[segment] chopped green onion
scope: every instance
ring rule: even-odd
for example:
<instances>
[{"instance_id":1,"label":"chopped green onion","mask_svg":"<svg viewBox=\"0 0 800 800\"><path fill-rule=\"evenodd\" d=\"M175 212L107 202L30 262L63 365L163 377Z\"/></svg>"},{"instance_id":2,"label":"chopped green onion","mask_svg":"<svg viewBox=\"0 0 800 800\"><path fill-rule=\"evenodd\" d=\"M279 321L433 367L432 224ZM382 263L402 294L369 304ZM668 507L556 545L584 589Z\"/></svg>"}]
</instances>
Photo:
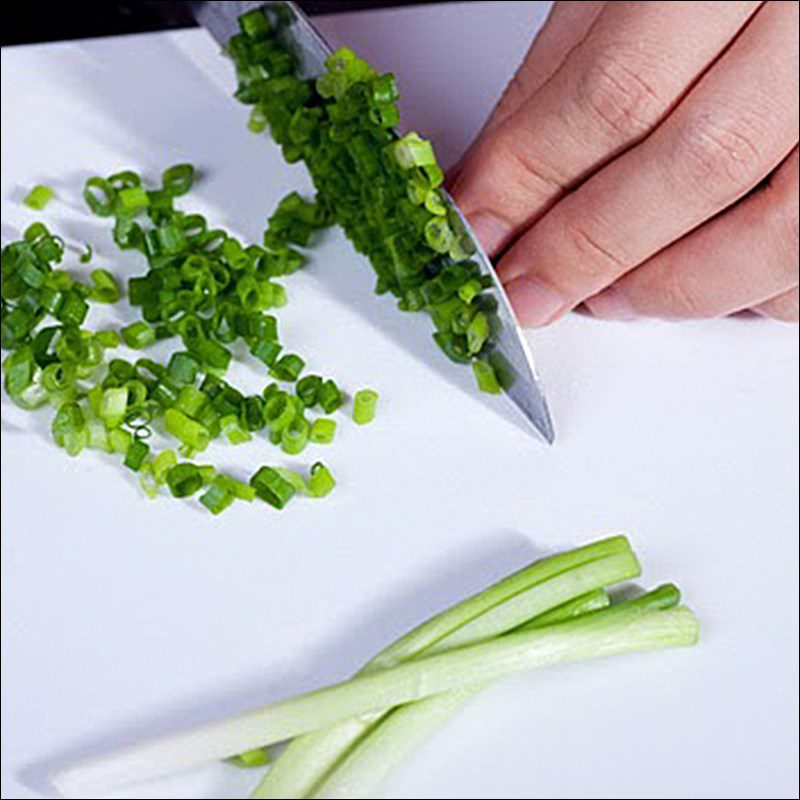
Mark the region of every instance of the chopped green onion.
<instances>
[{"instance_id":1,"label":"chopped green onion","mask_svg":"<svg viewBox=\"0 0 800 800\"><path fill-rule=\"evenodd\" d=\"M280 444L283 451L288 454L295 455L303 451L306 447L310 438L310 425L304 416L297 414L282 431Z\"/></svg>"},{"instance_id":2,"label":"chopped green onion","mask_svg":"<svg viewBox=\"0 0 800 800\"><path fill-rule=\"evenodd\" d=\"M323 381L321 377L316 375L308 375L297 381L295 388L295 393L305 407L310 408L316 405L319 391Z\"/></svg>"},{"instance_id":3,"label":"chopped green onion","mask_svg":"<svg viewBox=\"0 0 800 800\"><path fill-rule=\"evenodd\" d=\"M283 509L296 493L295 487L275 469L263 466L250 478L250 484L259 498L278 509Z\"/></svg>"},{"instance_id":4,"label":"chopped green onion","mask_svg":"<svg viewBox=\"0 0 800 800\"><path fill-rule=\"evenodd\" d=\"M184 351L174 352L171 357L167 368L170 378L178 384L193 384L196 378L198 370L198 361L189 353Z\"/></svg>"},{"instance_id":5,"label":"chopped green onion","mask_svg":"<svg viewBox=\"0 0 800 800\"><path fill-rule=\"evenodd\" d=\"M63 323L78 326L84 322L88 312L88 303L78 294L73 291L63 294L62 302L59 305L55 313L56 318Z\"/></svg>"},{"instance_id":6,"label":"chopped green onion","mask_svg":"<svg viewBox=\"0 0 800 800\"><path fill-rule=\"evenodd\" d=\"M131 170L124 170L113 174L107 178L108 183L116 190L139 187L141 184L141 177L135 172Z\"/></svg>"},{"instance_id":7,"label":"chopped green onion","mask_svg":"<svg viewBox=\"0 0 800 800\"><path fill-rule=\"evenodd\" d=\"M3 362L4 382L5 391L13 398L21 395L33 383L36 367L33 352L29 346L10 353Z\"/></svg>"},{"instance_id":8,"label":"chopped green onion","mask_svg":"<svg viewBox=\"0 0 800 800\"><path fill-rule=\"evenodd\" d=\"M127 430L120 428L116 428L108 431L109 444L112 452L122 454L126 454L133 440L133 435Z\"/></svg>"},{"instance_id":9,"label":"chopped green onion","mask_svg":"<svg viewBox=\"0 0 800 800\"><path fill-rule=\"evenodd\" d=\"M341 391L337 385L332 379L328 379L320 386L317 396L317 401L326 414L330 414L340 408L344 401Z\"/></svg>"},{"instance_id":10,"label":"chopped green onion","mask_svg":"<svg viewBox=\"0 0 800 800\"><path fill-rule=\"evenodd\" d=\"M115 206L115 212L120 216L132 217L137 215L147 209L150 203L150 199L147 192L140 186L125 188L119 190L116 195Z\"/></svg>"},{"instance_id":11,"label":"chopped green onion","mask_svg":"<svg viewBox=\"0 0 800 800\"><path fill-rule=\"evenodd\" d=\"M193 450L200 451L204 450L210 442L210 434L206 427L188 417L180 411L174 408L168 408L164 413L164 424L166 431Z\"/></svg>"},{"instance_id":12,"label":"chopped green onion","mask_svg":"<svg viewBox=\"0 0 800 800\"><path fill-rule=\"evenodd\" d=\"M245 398L241 406L240 417L243 426L247 431L254 432L262 429L265 425L264 412L265 403L259 395L254 395Z\"/></svg>"},{"instance_id":13,"label":"chopped green onion","mask_svg":"<svg viewBox=\"0 0 800 800\"><path fill-rule=\"evenodd\" d=\"M123 341L127 346L133 349L142 349L152 344L156 341L155 330L147 323L142 321L138 321L122 328L120 334Z\"/></svg>"},{"instance_id":14,"label":"chopped green onion","mask_svg":"<svg viewBox=\"0 0 800 800\"><path fill-rule=\"evenodd\" d=\"M265 402L264 411L265 421L270 430L280 434L290 423L294 418L298 411L291 398L287 393L280 391L275 393Z\"/></svg>"},{"instance_id":15,"label":"chopped green onion","mask_svg":"<svg viewBox=\"0 0 800 800\"><path fill-rule=\"evenodd\" d=\"M229 490L227 482L219 475L211 483L208 489L200 496L200 503L204 505L212 514L217 515L229 507L235 499L233 494Z\"/></svg>"},{"instance_id":16,"label":"chopped green onion","mask_svg":"<svg viewBox=\"0 0 800 800\"><path fill-rule=\"evenodd\" d=\"M62 448L71 456L77 456L88 443L88 434L85 416L80 406L75 402L66 402L60 406L53 420L51 428L54 440L58 446Z\"/></svg>"},{"instance_id":17,"label":"chopped green onion","mask_svg":"<svg viewBox=\"0 0 800 800\"><path fill-rule=\"evenodd\" d=\"M320 462L316 462L311 468L308 483L308 489L311 496L317 498L325 497L332 491L336 484L332 474L328 468Z\"/></svg>"},{"instance_id":18,"label":"chopped green onion","mask_svg":"<svg viewBox=\"0 0 800 800\"><path fill-rule=\"evenodd\" d=\"M158 494L159 485L155 477L153 467L151 461L144 461L139 470L139 482L142 489L149 499L155 499Z\"/></svg>"},{"instance_id":19,"label":"chopped green onion","mask_svg":"<svg viewBox=\"0 0 800 800\"><path fill-rule=\"evenodd\" d=\"M190 164L178 164L164 171L162 189L148 188L137 173L127 170L85 181L83 197L94 214L113 217L113 237L120 248L138 250L147 261L147 273L129 279L128 296L141 318L118 331L91 332L82 328L91 303L117 303L121 291L113 275L103 268L90 271L91 284L76 282L66 270L54 267L64 258L64 242L39 221L26 228L22 240L3 248L2 346L14 350L4 362L4 387L15 402L28 409L49 401L58 407L52 430L58 444L74 456L85 446L123 455L126 466L139 472L144 490L152 496L171 474L173 487L185 492L196 474L207 488L202 501L216 514L234 499L253 500L256 488L217 473L211 466L179 465L174 450L151 454L149 440L158 423L181 443L178 451L188 459L221 433L234 442L243 442L267 424L270 441L295 455L312 439L312 428L303 410L318 405L329 414L344 401L335 382L316 376L299 377L306 364L297 354L282 354L275 317L264 311L286 303L286 289L274 279L297 271L307 259L290 245L307 246L313 234L335 220L328 203L316 198L311 202L293 192L281 201L264 234L264 246L244 245L221 230L211 230L204 217L176 209L174 199L190 190L196 173ZM240 339L277 379L295 383L296 397L272 385L261 395L244 396L221 378L233 356L228 346ZM180 335L186 349L171 355L168 365L141 358L135 364L112 358L104 372L105 351L121 343L135 350ZM355 84L373 73L363 59L336 59L344 81ZM297 145L314 138L319 113L310 109L291 124ZM392 105L396 88L392 80L376 82L372 103ZM316 442L331 442L336 423L317 419L313 431ZM274 66L288 77L295 61L278 49ZM274 503L285 504L280 482L274 481ZM289 482L296 491L306 491L304 480L295 474ZM79 260L88 264L94 253L88 243ZM247 37L262 42L259 21ZM375 117L381 123L392 117L389 107ZM58 324L39 327L49 314ZM272 115L263 113L263 124L273 127ZM260 495L270 495L262 479ZM201 389L194 386L202 369Z\"/></svg>"},{"instance_id":20,"label":"chopped green onion","mask_svg":"<svg viewBox=\"0 0 800 800\"><path fill-rule=\"evenodd\" d=\"M180 388L175 404L175 408L183 413L187 416L198 421L209 402L209 398L205 393L191 384L187 384Z\"/></svg>"},{"instance_id":21,"label":"chopped green onion","mask_svg":"<svg viewBox=\"0 0 800 800\"><path fill-rule=\"evenodd\" d=\"M466 331L467 341L467 346L470 353L476 354L480 352L487 341L489 337L489 321L485 314L478 312L469 324Z\"/></svg>"},{"instance_id":22,"label":"chopped green onion","mask_svg":"<svg viewBox=\"0 0 800 800\"><path fill-rule=\"evenodd\" d=\"M246 502L251 502L255 499L256 495L255 489L248 484L244 483L229 476L221 474L216 479L224 482L228 491L232 494L234 498L242 500Z\"/></svg>"},{"instance_id":23,"label":"chopped green onion","mask_svg":"<svg viewBox=\"0 0 800 800\"><path fill-rule=\"evenodd\" d=\"M113 349L119 346L120 339L118 331L100 331L94 334L94 337L99 344L105 349Z\"/></svg>"},{"instance_id":24,"label":"chopped green onion","mask_svg":"<svg viewBox=\"0 0 800 800\"><path fill-rule=\"evenodd\" d=\"M283 356L274 363L270 369L269 374L276 379L288 382L294 382L302 371L305 365L303 359L294 354L288 354Z\"/></svg>"},{"instance_id":25,"label":"chopped green onion","mask_svg":"<svg viewBox=\"0 0 800 800\"><path fill-rule=\"evenodd\" d=\"M176 453L170 448L159 453L153 458L152 465L155 480L158 485L164 484L167 479L167 474L178 462Z\"/></svg>"},{"instance_id":26,"label":"chopped green onion","mask_svg":"<svg viewBox=\"0 0 800 800\"><path fill-rule=\"evenodd\" d=\"M252 344L250 352L267 366L271 367L275 364L282 349L282 346L276 342L268 339L260 339Z\"/></svg>"},{"instance_id":27,"label":"chopped green onion","mask_svg":"<svg viewBox=\"0 0 800 800\"><path fill-rule=\"evenodd\" d=\"M110 216L113 212L116 195L116 191L108 181L99 177L93 177L87 180L83 192L83 196L93 213L99 216Z\"/></svg>"},{"instance_id":28,"label":"chopped green onion","mask_svg":"<svg viewBox=\"0 0 800 800\"><path fill-rule=\"evenodd\" d=\"M111 304L115 303L119 300L120 294L119 286L111 273L103 269L96 269L91 272L91 278L94 284L88 298L96 302Z\"/></svg>"},{"instance_id":29,"label":"chopped green onion","mask_svg":"<svg viewBox=\"0 0 800 800\"><path fill-rule=\"evenodd\" d=\"M55 195L53 188L45 185L38 185L31 189L23 201L25 205L35 210L42 210L52 199Z\"/></svg>"},{"instance_id":30,"label":"chopped green onion","mask_svg":"<svg viewBox=\"0 0 800 800\"><path fill-rule=\"evenodd\" d=\"M187 462L183 462L169 469L166 473L166 481L169 489L173 496L177 498L182 498L190 496L198 491L203 485L203 478L200 471L196 465Z\"/></svg>"},{"instance_id":31,"label":"chopped green onion","mask_svg":"<svg viewBox=\"0 0 800 800\"><path fill-rule=\"evenodd\" d=\"M473 360L472 365L473 371L479 388L481 391L492 394L497 394L501 393L501 387L494 369L492 365L485 361L479 360Z\"/></svg>"},{"instance_id":32,"label":"chopped green onion","mask_svg":"<svg viewBox=\"0 0 800 800\"><path fill-rule=\"evenodd\" d=\"M111 387L103 390L99 406L98 415L105 423L110 428L115 428L122 424L125 419L128 410L129 394L129 390L127 386L121 387Z\"/></svg>"},{"instance_id":33,"label":"chopped green onion","mask_svg":"<svg viewBox=\"0 0 800 800\"><path fill-rule=\"evenodd\" d=\"M222 432L232 445L236 445L243 444L252 440L251 434L241 426L239 418L236 414L231 414L223 417L220 421Z\"/></svg>"},{"instance_id":34,"label":"chopped green onion","mask_svg":"<svg viewBox=\"0 0 800 800\"><path fill-rule=\"evenodd\" d=\"M395 143L393 149L395 158L399 166L404 169L436 164L436 159L430 142L423 140L416 132L411 132Z\"/></svg>"},{"instance_id":35,"label":"chopped green onion","mask_svg":"<svg viewBox=\"0 0 800 800\"><path fill-rule=\"evenodd\" d=\"M207 486L211 484L217 475L215 468L210 465L199 465L198 469L202 482L203 486Z\"/></svg>"},{"instance_id":36,"label":"chopped green onion","mask_svg":"<svg viewBox=\"0 0 800 800\"><path fill-rule=\"evenodd\" d=\"M377 393L372 390L359 390L354 396L353 418L356 423L360 425L367 424L373 421L376 413L378 397Z\"/></svg>"},{"instance_id":37,"label":"chopped green onion","mask_svg":"<svg viewBox=\"0 0 800 800\"><path fill-rule=\"evenodd\" d=\"M195 175L194 167L191 164L186 163L173 166L164 171L162 178L163 187L166 192L173 196L183 195L189 192L193 184Z\"/></svg>"},{"instance_id":38,"label":"chopped green onion","mask_svg":"<svg viewBox=\"0 0 800 800\"><path fill-rule=\"evenodd\" d=\"M41 386L51 397L59 395L62 397L69 393L74 396L78 377L76 365L68 362L54 362L43 369L41 375Z\"/></svg>"},{"instance_id":39,"label":"chopped green onion","mask_svg":"<svg viewBox=\"0 0 800 800\"><path fill-rule=\"evenodd\" d=\"M134 471L139 471L150 452L150 448L148 444L139 439L135 439L130 445L126 453L124 461L125 466Z\"/></svg>"},{"instance_id":40,"label":"chopped green onion","mask_svg":"<svg viewBox=\"0 0 800 800\"><path fill-rule=\"evenodd\" d=\"M227 51L236 66L238 82L237 98L253 107L248 125L256 132L268 128L289 162L304 160L318 193L312 205L293 192L282 200L271 218L263 242L273 259L271 275L284 274L302 265L302 258L290 245L305 246L316 228L338 222L359 252L367 255L378 277L376 292L392 291L403 310L427 310L437 328L434 338L448 357L459 363L468 364L474 355L486 356L498 330L496 307L482 301L459 331L452 330L453 316L440 314L437 306L451 297L470 305L493 282L473 264L474 272L444 286L439 279L461 266L474 252L472 238L455 210L451 208L443 191L444 173L438 164L432 144L413 131L400 138L391 129L399 120L397 81L391 73L380 75L348 48L342 48L327 58L325 71L313 83L303 79L301 65L279 33L281 26L271 16L250 12L260 28L257 41L244 32L231 38ZM264 363L272 366L275 355L266 347ZM291 265L280 260L293 258Z\"/></svg>"},{"instance_id":41,"label":"chopped green onion","mask_svg":"<svg viewBox=\"0 0 800 800\"><path fill-rule=\"evenodd\" d=\"M301 475L291 470L282 468L276 468L276 471L288 482L292 485L296 493L303 495L308 494L308 485Z\"/></svg>"},{"instance_id":42,"label":"chopped green onion","mask_svg":"<svg viewBox=\"0 0 800 800\"><path fill-rule=\"evenodd\" d=\"M310 433L310 440L315 443L322 444L330 444L334 439L337 427L337 424L335 420L324 418L318 418L312 423Z\"/></svg>"}]
</instances>

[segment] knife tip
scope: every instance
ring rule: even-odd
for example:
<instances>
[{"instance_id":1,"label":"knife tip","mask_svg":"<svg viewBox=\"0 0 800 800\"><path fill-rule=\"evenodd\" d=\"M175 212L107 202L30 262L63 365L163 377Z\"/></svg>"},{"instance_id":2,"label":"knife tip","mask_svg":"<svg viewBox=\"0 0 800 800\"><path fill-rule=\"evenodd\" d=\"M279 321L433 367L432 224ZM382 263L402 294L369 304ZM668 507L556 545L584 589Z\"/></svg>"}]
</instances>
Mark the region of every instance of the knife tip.
<instances>
[{"instance_id":1,"label":"knife tip","mask_svg":"<svg viewBox=\"0 0 800 800\"><path fill-rule=\"evenodd\" d=\"M555 440L555 430L551 419L549 413L545 415L544 419L536 424L537 429L548 445L553 445Z\"/></svg>"}]
</instances>

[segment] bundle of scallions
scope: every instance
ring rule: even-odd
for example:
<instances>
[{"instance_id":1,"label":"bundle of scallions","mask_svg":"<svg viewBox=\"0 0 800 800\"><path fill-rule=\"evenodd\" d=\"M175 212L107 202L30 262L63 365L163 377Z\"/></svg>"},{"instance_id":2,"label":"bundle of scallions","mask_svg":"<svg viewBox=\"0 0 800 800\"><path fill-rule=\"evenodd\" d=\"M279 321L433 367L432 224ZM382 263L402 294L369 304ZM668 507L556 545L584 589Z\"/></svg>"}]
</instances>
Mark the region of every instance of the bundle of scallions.
<instances>
[{"instance_id":1,"label":"bundle of scallions","mask_svg":"<svg viewBox=\"0 0 800 800\"><path fill-rule=\"evenodd\" d=\"M404 755L468 698L504 675L548 665L628 652L696 644L699 623L691 611L679 604L679 589L668 583L635 598L612 603L605 588L640 575L640 566L625 536L616 536L537 561L483 591L434 616L383 650L351 679L222 720L68 767L57 775L54 783L65 797L86 798L123 785L159 777L213 760L228 759L241 766L266 764L268 746L291 739L289 745L267 769L252 798L317 798L371 797L374 787Z\"/></svg>"}]
</instances>

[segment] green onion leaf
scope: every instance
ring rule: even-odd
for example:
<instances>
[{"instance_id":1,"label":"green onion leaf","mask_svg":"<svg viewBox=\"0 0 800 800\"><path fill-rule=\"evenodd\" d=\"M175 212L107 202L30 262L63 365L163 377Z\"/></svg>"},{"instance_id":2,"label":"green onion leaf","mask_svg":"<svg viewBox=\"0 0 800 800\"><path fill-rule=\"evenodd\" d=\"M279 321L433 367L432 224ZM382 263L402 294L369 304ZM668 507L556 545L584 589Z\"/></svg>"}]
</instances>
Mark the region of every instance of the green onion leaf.
<instances>
[{"instance_id":1,"label":"green onion leaf","mask_svg":"<svg viewBox=\"0 0 800 800\"><path fill-rule=\"evenodd\" d=\"M165 192L172 196L179 196L188 193L194 183L195 173L194 167L191 164L183 163L171 167L164 171L162 178L163 187Z\"/></svg>"},{"instance_id":2,"label":"green onion leaf","mask_svg":"<svg viewBox=\"0 0 800 800\"><path fill-rule=\"evenodd\" d=\"M250 484L259 498L278 509L283 509L296 493L295 487L275 469L263 466L250 478Z\"/></svg>"},{"instance_id":3,"label":"green onion leaf","mask_svg":"<svg viewBox=\"0 0 800 800\"><path fill-rule=\"evenodd\" d=\"M127 346L133 349L142 349L154 343L156 340L155 330L147 322L139 321L126 326L121 329L120 334L123 341Z\"/></svg>"},{"instance_id":4,"label":"green onion leaf","mask_svg":"<svg viewBox=\"0 0 800 800\"><path fill-rule=\"evenodd\" d=\"M134 471L138 472L141 468L150 451L149 445L140 439L135 439L129 446L124 459L124 465Z\"/></svg>"},{"instance_id":5,"label":"green onion leaf","mask_svg":"<svg viewBox=\"0 0 800 800\"><path fill-rule=\"evenodd\" d=\"M45 185L37 185L31 189L23 201L25 205L35 210L42 210L52 199L55 195L53 188Z\"/></svg>"},{"instance_id":6,"label":"green onion leaf","mask_svg":"<svg viewBox=\"0 0 800 800\"><path fill-rule=\"evenodd\" d=\"M356 423L360 425L367 424L373 421L376 413L378 397L377 393L373 390L365 389L357 392L354 396L353 418Z\"/></svg>"},{"instance_id":7,"label":"green onion leaf","mask_svg":"<svg viewBox=\"0 0 800 800\"><path fill-rule=\"evenodd\" d=\"M310 440L315 443L320 444L330 444L333 440L335 436L337 425L336 421L328 418L318 418L312 423L310 433Z\"/></svg>"},{"instance_id":8,"label":"green onion leaf","mask_svg":"<svg viewBox=\"0 0 800 800\"><path fill-rule=\"evenodd\" d=\"M166 473L166 481L169 489L173 496L177 498L182 498L190 496L198 491L203 485L203 478L199 469L196 465L188 462L183 462L169 469Z\"/></svg>"},{"instance_id":9,"label":"green onion leaf","mask_svg":"<svg viewBox=\"0 0 800 800\"><path fill-rule=\"evenodd\" d=\"M332 474L328 468L319 461L311 467L310 474L308 481L308 489L309 493L312 497L319 498L325 497L332 491L336 484Z\"/></svg>"}]
</instances>

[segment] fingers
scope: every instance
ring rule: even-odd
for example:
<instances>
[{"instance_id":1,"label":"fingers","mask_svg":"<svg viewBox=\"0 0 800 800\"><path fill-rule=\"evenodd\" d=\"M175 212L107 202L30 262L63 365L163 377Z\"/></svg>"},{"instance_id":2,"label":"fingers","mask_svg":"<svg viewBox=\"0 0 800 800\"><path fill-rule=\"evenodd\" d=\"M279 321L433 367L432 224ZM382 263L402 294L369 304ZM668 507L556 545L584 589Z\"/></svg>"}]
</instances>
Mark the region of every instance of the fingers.
<instances>
[{"instance_id":1,"label":"fingers","mask_svg":"<svg viewBox=\"0 0 800 800\"><path fill-rule=\"evenodd\" d=\"M651 136L584 183L528 231L505 256L498 268L523 322L532 326L548 323L601 290L744 195L775 168L795 146L798 136L798 56L796 3L769 3L661 126Z\"/></svg>"},{"instance_id":2,"label":"fingers","mask_svg":"<svg viewBox=\"0 0 800 800\"><path fill-rule=\"evenodd\" d=\"M720 316L753 307L760 313L786 320L797 319L798 249L798 153L796 149L769 182L734 207L660 253L600 294L585 301L592 315L603 318L629 318L642 315L670 318L691 318Z\"/></svg>"},{"instance_id":3,"label":"fingers","mask_svg":"<svg viewBox=\"0 0 800 800\"><path fill-rule=\"evenodd\" d=\"M586 35L605 3L599 0L577 1L563 0L555 4L545 24L535 39L523 61L487 122L485 131L501 122L520 108L556 71L570 52Z\"/></svg>"},{"instance_id":4,"label":"fingers","mask_svg":"<svg viewBox=\"0 0 800 800\"><path fill-rule=\"evenodd\" d=\"M555 3L544 25L535 38L521 65L509 83L500 100L471 146L448 173L448 186L453 187L464 166L470 159L479 143L491 128L495 127L513 113L537 91L555 72L569 52L583 39L605 3L597 0L561 0Z\"/></svg>"},{"instance_id":5,"label":"fingers","mask_svg":"<svg viewBox=\"0 0 800 800\"><path fill-rule=\"evenodd\" d=\"M581 179L648 134L720 53L759 7L759 2L616 2L604 4L583 40L573 48L550 79L502 123L489 129L475 147L453 187L454 197L491 254L497 253Z\"/></svg>"},{"instance_id":6,"label":"fingers","mask_svg":"<svg viewBox=\"0 0 800 800\"><path fill-rule=\"evenodd\" d=\"M754 307L753 310L759 314L780 321L793 323L797 323L800 318L800 295L797 288L769 300Z\"/></svg>"}]
</instances>

